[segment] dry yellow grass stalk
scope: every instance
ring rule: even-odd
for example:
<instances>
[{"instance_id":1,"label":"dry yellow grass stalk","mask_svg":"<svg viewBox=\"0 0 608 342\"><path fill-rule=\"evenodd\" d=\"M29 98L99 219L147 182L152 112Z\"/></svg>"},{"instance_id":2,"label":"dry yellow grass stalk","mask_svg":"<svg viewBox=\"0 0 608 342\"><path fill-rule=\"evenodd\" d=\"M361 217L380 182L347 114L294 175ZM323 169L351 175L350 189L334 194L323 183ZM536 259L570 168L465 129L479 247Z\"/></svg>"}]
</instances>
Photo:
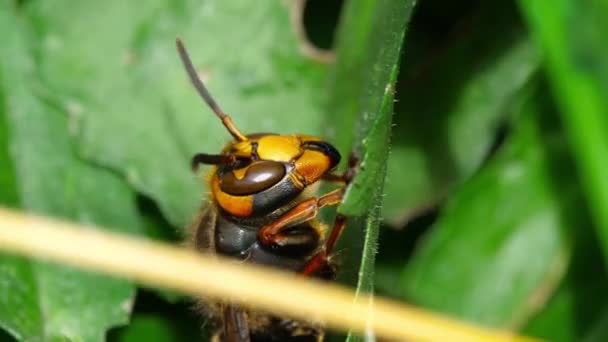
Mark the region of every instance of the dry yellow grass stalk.
<instances>
[{"instance_id":1,"label":"dry yellow grass stalk","mask_svg":"<svg viewBox=\"0 0 608 342\"><path fill-rule=\"evenodd\" d=\"M226 298L258 307L263 310L302 319L318 318L333 329L348 330L363 333L366 328L373 329L376 336L399 341L533 341L527 338L515 336L508 333L485 329L443 317L420 309L375 297L371 308L369 296L361 295L355 300L354 292L346 288L251 264L243 265L221 258L202 256L182 248L121 235L108 233L91 227L26 214L0 208L0 250L70 265L97 272L128 278L146 285L173 289L194 296L200 295L211 298Z\"/></svg>"}]
</instances>

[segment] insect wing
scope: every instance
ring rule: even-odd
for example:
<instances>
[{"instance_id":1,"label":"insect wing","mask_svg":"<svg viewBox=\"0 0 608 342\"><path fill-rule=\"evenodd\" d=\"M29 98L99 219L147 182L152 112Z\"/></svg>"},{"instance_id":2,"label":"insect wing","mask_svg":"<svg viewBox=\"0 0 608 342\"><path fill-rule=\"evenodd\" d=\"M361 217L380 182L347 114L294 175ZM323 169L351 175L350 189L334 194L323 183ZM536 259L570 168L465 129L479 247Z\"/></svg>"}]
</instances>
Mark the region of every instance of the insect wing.
<instances>
[{"instance_id":1,"label":"insect wing","mask_svg":"<svg viewBox=\"0 0 608 342\"><path fill-rule=\"evenodd\" d=\"M203 252L215 253L214 233L217 222L217 209L213 204L209 204L202 207L189 227L188 230L190 236L191 244L196 250Z\"/></svg>"}]
</instances>

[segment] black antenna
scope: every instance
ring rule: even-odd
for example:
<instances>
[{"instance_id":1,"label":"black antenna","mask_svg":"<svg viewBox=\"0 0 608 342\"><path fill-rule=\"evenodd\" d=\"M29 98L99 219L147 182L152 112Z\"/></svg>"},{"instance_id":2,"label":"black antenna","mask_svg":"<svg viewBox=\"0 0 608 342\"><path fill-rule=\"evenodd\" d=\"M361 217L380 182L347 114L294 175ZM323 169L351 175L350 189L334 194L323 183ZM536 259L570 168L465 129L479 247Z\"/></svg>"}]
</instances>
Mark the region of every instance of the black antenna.
<instances>
[{"instance_id":1,"label":"black antenna","mask_svg":"<svg viewBox=\"0 0 608 342\"><path fill-rule=\"evenodd\" d=\"M178 52L188 75L192 83L199 94L207 104L222 121L224 125L233 137L237 140L242 141L246 141L247 137L242 134L236 127L229 116L224 112L221 109L212 97L204 85L202 81L198 76L187 51L183 43L180 38L176 38L176 44Z\"/></svg>"}]
</instances>

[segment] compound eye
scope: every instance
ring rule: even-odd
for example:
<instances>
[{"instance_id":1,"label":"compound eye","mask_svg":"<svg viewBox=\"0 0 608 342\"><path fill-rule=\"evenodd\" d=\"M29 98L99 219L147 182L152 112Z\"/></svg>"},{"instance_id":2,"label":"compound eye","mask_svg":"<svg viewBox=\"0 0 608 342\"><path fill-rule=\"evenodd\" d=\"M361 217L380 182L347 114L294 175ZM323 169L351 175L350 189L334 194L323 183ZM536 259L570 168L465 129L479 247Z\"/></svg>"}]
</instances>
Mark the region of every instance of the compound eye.
<instances>
[{"instance_id":1,"label":"compound eye","mask_svg":"<svg viewBox=\"0 0 608 342\"><path fill-rule=\"evenodd\" d=\"M286 171L284 164L280 162L270 161L260 161L253 163L246 167L243 177L239 179L235 174L238 170L224 174L221 178L220 183L220 189L226 193L237 196L244 196L257 193L267 189L274 185L284 178Z\"/></svg>"}]
</instances>

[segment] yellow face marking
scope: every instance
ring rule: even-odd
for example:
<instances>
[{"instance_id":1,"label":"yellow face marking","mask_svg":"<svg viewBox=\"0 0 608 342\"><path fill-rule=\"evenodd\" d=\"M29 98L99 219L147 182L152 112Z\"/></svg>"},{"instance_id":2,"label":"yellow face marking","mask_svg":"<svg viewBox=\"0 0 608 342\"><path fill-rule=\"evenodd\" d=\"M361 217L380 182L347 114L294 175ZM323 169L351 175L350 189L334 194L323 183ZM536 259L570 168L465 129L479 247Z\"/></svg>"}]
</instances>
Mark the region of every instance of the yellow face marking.
<instances>
[{"instance_id":1,"label":"yellow face marking","mask_svg":"<svg viewBox=\"0 0 608 342\"><path fill-rule=\"evenodd\" d=\"M239 180L243 179L248 169L248 167L243 167L245 168L237 169L232 171L235 177Z\"/></svg>"},{"instance_id":2,"label":"yellow face marking","mask_svg":"<svg viewBox=\"0 0 608 342\"><path fill-rule=\"evenodd\" d=\"M250 216L253 212L253 196L233 196L222 191L219 184L219 178L215 176L212 182L212 190L215 198L219 206L231 214L235 216L242 217L246 217Z\"/></svg>"},{"instance_id":3,"label":"yellow face marking","mask_svg":"<svg viewBox=\"0 0 608 342\"><path fill-rule=\"evenodd\" d=\"M271 135L262 137L258 141L258 145L257 152L261 160L270 160L288 162L295 159L302 154L301 141L297 136L290 136Z\"/></svg>"},{"instance_id":4,"label":"yellow face marking","mask_svg":"<svg viewBox=\"0 0 608 342\"><path fill-rule=\"evenodd\" d=\"M252 148L251 141L240 141L234 143L229 146L228 150L229 152L237 157L250 157L252 152Z\"/></svg>"}]
</instances>

